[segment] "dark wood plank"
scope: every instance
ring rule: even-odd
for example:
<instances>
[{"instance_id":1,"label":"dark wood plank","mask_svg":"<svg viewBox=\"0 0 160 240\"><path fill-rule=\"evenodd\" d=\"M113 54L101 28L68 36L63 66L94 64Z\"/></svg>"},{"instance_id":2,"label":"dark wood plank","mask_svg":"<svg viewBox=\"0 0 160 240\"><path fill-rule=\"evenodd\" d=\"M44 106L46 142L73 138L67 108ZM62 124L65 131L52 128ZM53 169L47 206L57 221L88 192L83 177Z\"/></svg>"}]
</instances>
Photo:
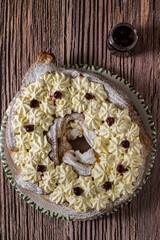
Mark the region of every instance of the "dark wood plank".
<instances>
[{"instance_id":1,"label":"dark wood plank","mask_svg":"<svg viewBox=\"0 0 160 240\"><path fill-rule=\"evenodd\" d=\"M82 239L99 239L148 240L156 240L160 239L159 225L160 223L160 196L158 162L158 157L160 153L160 79L160 47L159 43L160 33L159 24L160 4L160 0L141 0L137 1L131 0L78 0L62 0L58 1L54 0L29 0L31 1L23 0L12 1L6 0L0 0L0 62L1 120L10 101L20 87L22 78L29 67L36 58L37 54L44 50L55 53L59 65L75 63L87 63L102 66L119 74L133 84L146 100L154 117L157 133L158 144L157 157L152 173L143 189L132 202L119 211L107 217L97 220L82 222L70 222L54 219L38 212L24 202L12 188L3 171L2 167L0 167L0 239L31 239L71 239L75 240ZM127 58L118 58L111 55L107 48L107 38L109 31L113 25L123 21L132 23L138 30L139 40L135 56Z\"/></svg>"}]
</instances>

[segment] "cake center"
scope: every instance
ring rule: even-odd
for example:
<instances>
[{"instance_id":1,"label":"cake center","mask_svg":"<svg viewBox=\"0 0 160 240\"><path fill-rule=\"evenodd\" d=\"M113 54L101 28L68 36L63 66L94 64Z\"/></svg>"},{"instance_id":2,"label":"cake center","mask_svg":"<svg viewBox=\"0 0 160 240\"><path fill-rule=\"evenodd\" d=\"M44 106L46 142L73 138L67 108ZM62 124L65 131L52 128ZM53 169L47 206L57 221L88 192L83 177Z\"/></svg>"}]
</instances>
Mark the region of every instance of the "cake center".
<instances>
[{"instance_id":1,"label":"cake center","mask_svg":"<svg viewBox=\"0 0 160 240\"><path fill-rule=\"evenodd\" d=\"M83 153L87 151L91 148L87 141L86 140L84 136L80 137L78 137L74 140L70 140L68 141L71 145L74 151L75 151L79 150L82 154Z\"/></svg>"},{"instance_id":2,"label":"cake center","mask_svg":"<svg viewBox=\"0 0 160 240\"><path fill-rule=\"evenodd\" d=\"M84 118L82 114L77 113L73 113L70 115L68 115L63 118L56 118L48 133L48 136L52 146L52 150L49 156L54 161L56 165L61 165L63 162L67 164L72 166L75 171L80 175L87 176L91 175L91 171L94 166L96 159L95 154L93 149L94 139L96 135L95 131L91 131L84 125Z\"/></svg>"}]
</instances>

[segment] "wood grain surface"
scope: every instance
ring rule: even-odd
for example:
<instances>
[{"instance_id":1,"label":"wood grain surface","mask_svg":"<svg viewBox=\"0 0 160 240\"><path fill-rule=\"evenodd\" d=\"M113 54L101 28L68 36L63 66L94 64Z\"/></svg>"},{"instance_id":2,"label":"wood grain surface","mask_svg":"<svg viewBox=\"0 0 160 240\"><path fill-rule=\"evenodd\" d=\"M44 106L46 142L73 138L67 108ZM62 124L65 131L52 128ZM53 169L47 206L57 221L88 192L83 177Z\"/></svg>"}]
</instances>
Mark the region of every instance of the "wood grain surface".
<instances>
[{"instance_id":1,"label":"wood grain surface","mask_svg":"<svg viewBox=\"0 0 160 240\"><path fill-rule=\"evenodd\" d=\"M0 171L0 239L7 240L13 239L20 240L28 239L31 240L56 240L71 239L76 240L81 239L86 240L94 239L99 240L103 239L110 240L160 240L160 178L159 170L160 164L159 160L160 154L160 0L154 0L47 0L0 0L0 61L1 121L8 104L12 98L20 87L22 78L29 67L36 58L37 54L42 51L47 51L52 52L56 55L59 64L84 63L92 64L104 67L122 76L132 84L133 84L145 99L153 115L157 131L158 143L157 156L152 173L143 189L133 201L119 211L107 217L97 220L82 222L72 222L54 219L39 212L27 204L14 190L7 179L1 166ZM135 55L128 58L113 57L107 49L107 38L109 31L113 25L120 22L128 22L134 25L138 32L139 40Z\"/></svg>"}]
</instances>

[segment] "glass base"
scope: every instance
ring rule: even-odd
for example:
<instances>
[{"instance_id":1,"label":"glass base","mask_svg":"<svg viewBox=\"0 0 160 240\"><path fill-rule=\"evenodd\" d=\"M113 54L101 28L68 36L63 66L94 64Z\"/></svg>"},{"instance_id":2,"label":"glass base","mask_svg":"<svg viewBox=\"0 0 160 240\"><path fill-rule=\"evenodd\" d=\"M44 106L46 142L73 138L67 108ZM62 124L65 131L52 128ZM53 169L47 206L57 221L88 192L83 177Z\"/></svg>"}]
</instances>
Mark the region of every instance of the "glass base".
<instances>
[{"instance_id":1,"label":"glass base","mask_svg":"<svg viewBox=\"0 0 160 240\"><path fill-rule=\"evenodd\" d=\"M115 49L112 45L111 46L108 40L107 42L107 46L111 54L117 57L127 57L131 56L135 54L135 48L132 49L128 51L119 51Z\"/></svg>"}]
</instances>

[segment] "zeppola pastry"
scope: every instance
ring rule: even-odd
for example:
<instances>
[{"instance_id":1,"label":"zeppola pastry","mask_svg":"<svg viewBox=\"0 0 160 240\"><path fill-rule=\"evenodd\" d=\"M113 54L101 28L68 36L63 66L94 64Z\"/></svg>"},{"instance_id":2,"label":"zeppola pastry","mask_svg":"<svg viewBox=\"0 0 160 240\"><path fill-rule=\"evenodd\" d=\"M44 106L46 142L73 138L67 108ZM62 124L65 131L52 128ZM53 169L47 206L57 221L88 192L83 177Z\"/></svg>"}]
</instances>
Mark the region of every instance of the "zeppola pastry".
<instances>
[{"instance_id":1,"label":"zeppola pastry","mask_svg":"<svg viewBox=\"0 0 160 240\"><path fill-rule=\"evenodd\" d=\"M51 202L51 204L60 206L68 215L76 219L89 219L109 211L114 207L122 203L127 201L130 197L140 185L143 180L146 167L146 158L152 149L153 145L152 140L146 132L141 121L139 114L126 94L108 81L99 74L83 70L79 71L72 69L57 67L55 58L52 54L40 53L37 60L28 71L23 80L21 90L17 94L11 104L8 116L6 139L7 145L11 156L17 169L17 175L22 179L18 183L32 191L39 192L37 196Z\"/></svg>"}]
</instances>

